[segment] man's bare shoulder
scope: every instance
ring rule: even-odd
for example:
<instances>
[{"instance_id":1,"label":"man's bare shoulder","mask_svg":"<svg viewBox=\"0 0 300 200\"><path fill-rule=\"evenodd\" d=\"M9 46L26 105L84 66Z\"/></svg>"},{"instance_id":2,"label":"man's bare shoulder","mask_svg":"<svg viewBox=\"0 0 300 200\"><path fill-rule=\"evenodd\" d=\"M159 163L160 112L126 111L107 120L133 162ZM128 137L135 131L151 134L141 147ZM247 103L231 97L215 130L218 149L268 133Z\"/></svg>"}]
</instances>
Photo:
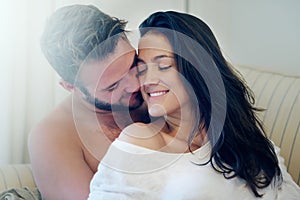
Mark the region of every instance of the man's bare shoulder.
<instances>
[{"instance_id":1,"label":"man's bare shoulder","mask_svg":"<svg viewBox=\"0 0 300 200\"><path fill-rule=\"evenodd\" d=\"M65 106L59 105L39 122L32 130L29 137L28 144L29 151L33 172L37 185L45 198L46 199L59 199L59 196L63 196L69 199L79 198L80 199L86 199L89 189L89 183L93 175L92 169L96 168L98 162L86 153L84 153L84 148L78 136L73 118L72 112Z\"/></svg>"},{"instance_id":2,"label":"man's bare shoulder","mask_svg":"<svg viewBox=\"0 0 300 200\"><path fill-rule=\"evenodd\" d=\"M49 113L39 122L31 129L28 140L28 146L31 159L35 159L35 158L40 156L39 153L46 156L51 156L51 154L56 155L58 152L55 151L81 151L81 145L77 135L75 126L73 120L72 114L66 106L65 104L60 104Z\"/></svg>"},{"instance_id":3,"label":"man's bare shoulder","mask_svg":"<svg viewBox=\"0 0 300 200\"><path fill-rule=\"evenodd\" d=\"M52 137L50 136L56 137L66 135L71 135L76 131L71 111L70 111L62 104L60 104L54 109L49 113L39 122L32 128L30 135L34 137L34 136L39 135L43 135L43 137Z\"/></svg>"}]
</instances>

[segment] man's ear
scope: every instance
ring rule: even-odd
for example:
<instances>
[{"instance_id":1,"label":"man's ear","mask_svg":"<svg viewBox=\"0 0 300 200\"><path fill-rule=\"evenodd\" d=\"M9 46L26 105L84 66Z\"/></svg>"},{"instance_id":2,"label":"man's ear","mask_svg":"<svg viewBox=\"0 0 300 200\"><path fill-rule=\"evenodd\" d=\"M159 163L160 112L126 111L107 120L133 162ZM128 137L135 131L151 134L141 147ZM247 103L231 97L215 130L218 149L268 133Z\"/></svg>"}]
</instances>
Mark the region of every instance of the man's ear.
<instances>
[{"instance_id":1,"label":"man's ear","mask_svg":"<svg viewBox=\"0 0 300 200\"><path fill-rule=\"evenodd\" d=\"M73 92L75 88L74 85L73 85L69 83L64 80L60 80L59 83L63 88L70 92Z\"/></svg>"}]
</instances>

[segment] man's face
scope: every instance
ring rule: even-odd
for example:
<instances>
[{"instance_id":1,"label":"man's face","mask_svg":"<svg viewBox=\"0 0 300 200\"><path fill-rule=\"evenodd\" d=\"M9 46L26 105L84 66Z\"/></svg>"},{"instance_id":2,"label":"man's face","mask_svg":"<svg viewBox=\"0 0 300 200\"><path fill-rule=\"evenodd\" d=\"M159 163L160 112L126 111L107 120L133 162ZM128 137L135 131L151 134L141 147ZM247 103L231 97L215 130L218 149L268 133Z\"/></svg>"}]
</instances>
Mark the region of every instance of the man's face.
<instances>
[{"instance_id":1,"label":"man's face","mask_svg":"<svg viewBox=\"0 0 300 200\"><path fill-rule=\"evenodd\" d=\"M134 60L136 55L135 49L130 44L127 40L120 38L115 50L107 57L100 61L93 61L86 64L80 74L80 90L84 95L84 99L89 103L93 105L100 110L119 110L134 109L140 106L143 101L140 91L139 83L136 77L136 68L134 64Z\"/></svg>"}]
</instances>

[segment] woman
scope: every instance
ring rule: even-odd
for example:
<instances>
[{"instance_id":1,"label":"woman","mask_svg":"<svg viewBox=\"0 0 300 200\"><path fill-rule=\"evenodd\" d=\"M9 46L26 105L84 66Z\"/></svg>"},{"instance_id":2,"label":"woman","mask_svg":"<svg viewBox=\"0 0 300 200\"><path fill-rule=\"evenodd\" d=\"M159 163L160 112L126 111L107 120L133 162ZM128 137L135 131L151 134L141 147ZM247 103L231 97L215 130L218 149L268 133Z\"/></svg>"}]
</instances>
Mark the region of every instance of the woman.
<instances>
[{"instance_id":1,"label":"woman","mask_svg":"<svg viewBox=\"0 0 300 200\"><path fill-rule=\"evenodd\" d=\"M254 100L251 92L236 72L234 72L224 58L213 34L207 25L199 19L191 15L171 11L153 13L140 26L141 38L139 44L137 64L137 75L142 85L141 89L144 98L148 105L149 114L155 118L150 124L133 124L123 130L119 138L113 142L105 157L100 164L98 170L91 183L91 191L89 199L118 198L129 199L252 199L256 198L267 199L300 199L300 190L286 171L282 161L278 162L276 152L272 143L266 138L261 124L257 118L255 112L260 110L253 106Z\"/></svg>"}]
</instances>

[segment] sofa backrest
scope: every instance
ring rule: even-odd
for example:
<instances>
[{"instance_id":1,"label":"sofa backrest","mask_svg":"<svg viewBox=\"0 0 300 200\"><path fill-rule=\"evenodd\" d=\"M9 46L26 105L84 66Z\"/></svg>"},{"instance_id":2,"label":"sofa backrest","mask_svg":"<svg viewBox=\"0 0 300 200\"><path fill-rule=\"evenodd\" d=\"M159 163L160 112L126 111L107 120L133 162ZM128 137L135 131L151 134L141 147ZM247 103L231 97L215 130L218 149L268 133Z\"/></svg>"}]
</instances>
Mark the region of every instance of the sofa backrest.
<instances>
[{"instance_id":1,"label":"sofa backrest","mask_svg":"<svg viewBox=\"0 0 300 200\"><path fill-rule=\"evenodd\" d=\"M267 136L278 146L281 148L281 155L285 160L285 164L289 173L290 173L296 183L300 186L300 98L299 94L300 90L300 75L290 76L264 71L262 71L252 68L244 66L237 66L237 70L241 73L249 87L251 88L255 95L256 103L254 104L258 107L266 109L266 110L257 114L264 124Z\"/></svg>"},{"instance_id":2,"label":"sofa backrest","mask_svg":"<svg viewBox=\"0 0 300 200\"><path fill-rule=\"evenodd\" d=\"M36 187L36 185L33 176L31 166L30 164L10 164L6 165L0 166L0 193L8 189L13 188L21 188L26 187L32 189Z\"/></svg>"}]
</instances>

